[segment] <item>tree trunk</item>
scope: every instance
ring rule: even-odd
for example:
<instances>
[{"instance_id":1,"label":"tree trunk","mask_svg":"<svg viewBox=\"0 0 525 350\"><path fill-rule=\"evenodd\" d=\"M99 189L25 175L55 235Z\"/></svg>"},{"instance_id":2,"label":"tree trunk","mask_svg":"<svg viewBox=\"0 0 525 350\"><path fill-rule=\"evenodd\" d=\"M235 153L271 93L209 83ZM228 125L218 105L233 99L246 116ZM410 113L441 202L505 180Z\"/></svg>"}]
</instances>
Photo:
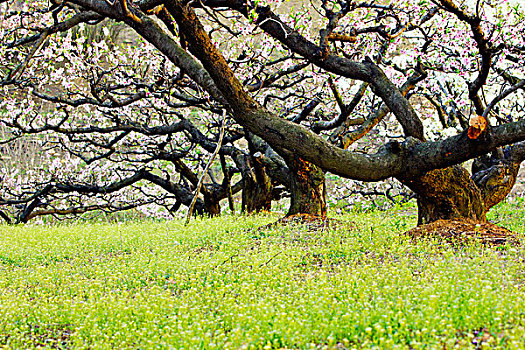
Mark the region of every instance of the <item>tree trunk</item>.
<instances>
[{"instance_id":1,"label":"tree trunk","mask_svg":"<svg viewBox=\"0 0 525 350\"><path fill-rule=\"evenodd\" d=\"M269 211L271 208L273 185L270 177L268 176L264 166L257 158L258 157L249 156L250 159L245 163L248 165L243 171L243 178L242 207L242 211L246 213L265 211Z\"/></svg>"},{"instance_id":2,"label":"tree trunk","mask_svg":"<svg viewBox=\"0 0 525 350\"><path fill-rule=\"evenodd\" d=\"M408 179L400 179L402 183L414 191L418 197L418 225L426 224L441 219L449 220L454 219L470 219L481 222L486 221L486 213L490 208L504 199L515 184L519 168L521 162L508 160L503 158L485 158L477 158L473 165L473 173L472 177L466 169L458 165L442 169L433 170L420 177Z\"/></svg>"},{"instance_id":3,"label":"tree trunk","mask_svg":"<svg viewBox=\"0 0 525 350\"><path fill-rule=\"evenodd\" d=\"M429 223L441 219L450 219L467 218L479 221L485 221L485 211L481 193L479 189L472 180L468 171L461 166L457 165L452 167L431 171L420 177L401 181L418 195L418 225Z\"/></svg>"},{"instance_id":4,"label":"tree trunk","mask_svg":"<svg viewBox=\"0 0 525 350\"><path fill-rule=\"evenodd\" d=\"M205 214L211 216L211 217L220 215L220 205L219 201L214 198L212 198L209 196L204 196L204 205L203 209Z\"/></svg>"},{"instance_id":5,"label":"tree trunk","mask_svg":"<svg viewBox=\"0 0 525 350\"><path fill-rule=\"evenodd\" d=\"M319 167L295 155L290 155L286 160L290 173L291 179L290 183L291 203L287 216L298 214L307 214L325 216L327 212L326 199L326 188L324 171Z\"/></svg>"},{"instance_id":6,"label":"tree trunk","mask_svg":"<svg viewBox=\"0 0 525 350\"><path fill-rule=\"evenodd\" d=\"M484 156L479 158L474 161L472 168L473 173L472 178L481 192L486 212L495 205L505 199L512 189L516 182L521 162L520 160L511 160L509 155L500 155L501 158Z\"/></svg>"}]
</instances>

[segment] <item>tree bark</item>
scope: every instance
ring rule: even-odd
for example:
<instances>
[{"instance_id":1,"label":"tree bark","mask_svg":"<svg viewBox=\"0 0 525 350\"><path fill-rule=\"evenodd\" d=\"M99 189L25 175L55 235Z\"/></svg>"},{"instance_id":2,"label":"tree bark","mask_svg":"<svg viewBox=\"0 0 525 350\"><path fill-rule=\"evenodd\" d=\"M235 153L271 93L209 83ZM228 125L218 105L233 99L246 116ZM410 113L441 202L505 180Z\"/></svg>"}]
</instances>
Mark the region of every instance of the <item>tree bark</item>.
<instances>
[{"instance_id":1,"label":"tree bark","mask_svg":"<svg viewBox=\"0 0 525 350\"><path fill-rule=\"evenodd\" d=\"M265 156L259 149L263 141L249 132L245 130L245 134L248 144L249 154L241 157L237 162L241 170L243 181L242 204L242 212L247 213L266 211L271 210L271 202L273 198L273 194L274 184L270 176L268 166L264 161Z\"/></svg>"},{"instance_id":2,"label":"tree bark","mask_svg":"<svg viewBox=\"0 0 525 350\"><path fill-rule=\"evenodd\" d=\"M219 201L214 198L212 198L209 196L204 196L204 205L203 209L205 214L211 216L211 217L220 215L220 205Z\"/></svg>"},{"instance_id":3,"label":"tree bark","mask_svg":"<svg viewBox=\"0 0 525 350\"><path fill-rule=\"evenodd\" d=\"M465 168L459 165L431 171L422 176L399 180L414 191L418 197L418 225L426 224L441 219L449 220L454 219L469 219L482 222L486 221L486 214L490 208L503 200L510 192L516 181L521 161L508 159L510 157L485 157L476 158L472 166L472 177Z\"/></svg>"},{"instance_id":4,"label":"tree bark","mask_svg":"<svg viewBox=\"0 0 525 350\"><path fill-rule=\"evenodd\" d=\"M516 182L519 170L521 164L521 160L512 159L510 152L506 155L502 153L498 156L493 155L492 157L487 156L479 157L473 162L472 169L472 179L481 192L486 211L506 198L512 189Z\"/></svg>"},{"instance_id":5,"label":"tree bark","mask_svg":"<svg viewBox=\"0 0 525 350\"><path fill-rule=\"evenodd\" d=\"M406 180L401 181L418 195L418 225L426 224L441 219L447 219L445 220L464 218L472 219L478 221L485 221L485 211L481 193L471 178L469 172L464 168L458 165L452 167L430 171L424 175Z\"/></svg>"},{"instance_id":6,"label":"tree bark","mask_svg":"<svg viewBox=\"0 0 525 350\"><path fill-rule=\"evenodd\" d=\"M287 216L298 214L306 214L326 216L327 212L326 199L326 187L324 170L314 164L307 161L296 155L291 155L286 159L290 172L290 185L291 201L289 210Z\"/></svg>"},{"instance_id":7,"label":"tree bark","mask_svg":"<svg viewBox=\"0 0 525 350\"><path fill-rule=\"evenodd\" d=\"M247 160L248 167L242 171L243 181L244 183L242 195L242 211L246 213L265 211L269 211L271 208L273 185L271 179L268 175L264 166L256 157L250 155L248 162Z\"/></svg>"}]
</instances>

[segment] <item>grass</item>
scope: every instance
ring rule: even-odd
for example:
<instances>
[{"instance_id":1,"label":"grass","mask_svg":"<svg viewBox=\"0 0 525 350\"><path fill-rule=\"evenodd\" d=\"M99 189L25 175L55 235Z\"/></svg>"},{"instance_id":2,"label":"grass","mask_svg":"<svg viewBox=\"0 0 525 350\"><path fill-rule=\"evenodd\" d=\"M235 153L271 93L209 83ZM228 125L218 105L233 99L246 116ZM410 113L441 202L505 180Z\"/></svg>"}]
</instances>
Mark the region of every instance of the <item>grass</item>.
<instances>
[{"instance_id":1,"label":"grass","mask_svg":"<svg viewBox=\"0 0 525 350\"><path fill-rule=\"evenodd\" d=\"M396 211L347 214L339 218L357 222L358 230L327 230L323 232L305 232L299 227L278 228L262 232L252 229L276 220L276 216L227 217L195 220L186 228L179 222L154 222L57 226L0 226L0 348L145 349L274 349L283 348L316 349L373 348L380 349L525 348L525 255L522 247L487 247L474 243L460 247L432 240L413 242L400 234L416 224L412 208L402 208ZM520 204L503 204L490 217L522 234L525 230L523 218L525 210Z\"/></svg>"}]
</instances>

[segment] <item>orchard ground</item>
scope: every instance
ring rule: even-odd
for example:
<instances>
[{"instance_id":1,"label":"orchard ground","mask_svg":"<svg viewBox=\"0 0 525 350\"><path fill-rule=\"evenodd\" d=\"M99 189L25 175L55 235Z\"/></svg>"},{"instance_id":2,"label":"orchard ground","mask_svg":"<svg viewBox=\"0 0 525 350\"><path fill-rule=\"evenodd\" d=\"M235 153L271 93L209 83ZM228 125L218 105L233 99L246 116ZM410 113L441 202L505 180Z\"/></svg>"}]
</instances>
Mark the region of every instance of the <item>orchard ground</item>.
<instances>
[{"instance_id":1,"label":"orchard ground","mask_svg":"<svg viewBox=\"0 0 525 350\"><path fill-rule=\"evenodd\" d=\"M167 348L182 349L303 349L400 348L421 349L482 348L523 349L525 345L525 255L522 236L519 245L483 245L476 241L460 245L433 239L413 240L402 234L416 224L415 207L410 205L393 210L346 214L335 218L349 222L348 226L311 231L302 226L277 226L263 230L257 228L277 220L277 214L192 220L186 228L182 221L46 226L0 226L0 348L137 349ZM522 235L525 231L525 200L518 198L498 206L489 213L489 219Z\"/></svg>"}]
</instances>

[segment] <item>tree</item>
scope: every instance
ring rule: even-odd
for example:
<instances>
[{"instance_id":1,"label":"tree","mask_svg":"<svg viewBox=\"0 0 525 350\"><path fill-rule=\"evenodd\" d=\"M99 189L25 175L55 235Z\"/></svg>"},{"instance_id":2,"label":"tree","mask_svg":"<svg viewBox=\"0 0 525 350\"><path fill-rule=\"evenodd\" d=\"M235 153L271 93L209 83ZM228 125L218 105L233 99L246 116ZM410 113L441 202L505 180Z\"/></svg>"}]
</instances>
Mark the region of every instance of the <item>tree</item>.
<instances>
[{"instance_id":1,"label":"tree","mask_svg":"<svg viewBox=\"0 0 525 350\"><path fill-rule=\"evenodd\" d=\"M18 80L18 88L29 88L30 92L24 99L19 96L5 99L6 113L2 122L11 132L5 139L6 151L25 138L25 142L32 140L41 144L33 150L53 159L40 162L40 170L6 166L4 176L3 206L10 206L11 215L2 215L8 221L24 222L41 215L72 215L94 210L116 211L145 205L150 203L166 207L168 213L177 210L181 204L190 205L198 179L195 170L205 162L203 151L212 153L218 133L212 134L218 127L216 120L223 113L219 105L213 103L181 74L166 73L166 63L159 59L153 76L145 76L145 71L153 68L137 63L115 38L104 38L104 33L89 46L85 40L98 36L86 31L87 27L81 27L78 31L59 38L45 50L59 56L58 65L23 67L32 79ZM228 197L233 211L232 195L243 189L243 210L247 212L269 209L272 199L281 195L281 189L273 187L277 182L289 187L291 175L284 161L261 140L252 135L245 138L242 129L227 125L226 137L220 150L221 165L224 175L222 185L210 174L211 182L202 187L202 198L197 203L197 213L215 215L219 213L219 201ZM74 82L52 71L63 71L62 62L70 74L77 77ZM250 146L248 151L233 145L240 139L246 139ZM242 179L231 188L230 177L240 172ZM33 106L22 111L17 108L17 101ZM36 108L35 101L44 101L44 114ZM153 62L158 58L151 51L143 54ZM253 83L249 88L261 90L267 88ZM281 73L270 79L276 81L288 75ZM226 156L234 162L235 168L227 165ZM8 48L18 47L23 41L11 43ZM91 62L101 62L102 67L93 67L87 59ZM16 18L19 14L11 10L11 17ZM158 192L158 186L167 192ZM105 25L97 21L96 27ZM14 53L8 50L7 58ZM45 136L34 139L36 134ZM208 120L204 124L199 119Z\"/></svg>"},{"instance_id":2,"label":"tree","mask_svg":"<svg viewBox=\"0 0 525 350\"><path fill-rule=\"evenodd\" d=\"M155 48L156 61L149 61L136 46L128 59L135 69L167 58L176 69L175 82L188 80L187 85L209 103L208 110L224 109L249 134L257 135L278 155L267 163L284 160L288 165L288 176L294 178L289 184L292 189L304 178L308 188L297 191L315 203L314 197L323 198L324 183L317 167L345 177L366 181L380 181L393 176L416 192L419 206L419 224L445 218L465 217L483 221L486 211L505 196L512 187L525 152L525 122L520 116L523 110L523 98L505 98L523 93L524 24L519 6L476 3L475 7L458 7L451 0L403 2L389 4L325 1L315 5L324 18L316 20L307 18L309 12L275 13L276 4L228 0L213 0L193 2L149 0L137 1L74 1L56 3L49 8L36 2L21 15L40 23L40 28L13 25L13 30L5 32L7 56L23 62L17 65L12 60L4 69L3 86L14 86L42 99L26 72L28 63L50 35L67 31L83 23L93 23L108 18L128 25ZM124 75L107 95L109 107L123 108L122 102L112 105L121 85L139 92L126 94L131 106L135 95L157 93L158 80L147 84L129 83L130 78ZM187 105L170 106L180 112L194 106L181 90L177 97ZM459 163L477 157L472 177ZM147 67L142 76L150 78L162 69ZM77 98L94 93L104 97L104 90L93 90L76 94ZM323 201L319 200L313 211L323 212ZM93 66L104 67L109 62L94 60ZM320 25L320 32L309 28L307 24ZM459 134L443 137L459 129ZM359 146L369 147L367 154ZM288 82L277 83L284 76ZM68 103L63 98L53 102ZM69 62L77 59L70 53Z\"/></svg>"}]
</instances>

